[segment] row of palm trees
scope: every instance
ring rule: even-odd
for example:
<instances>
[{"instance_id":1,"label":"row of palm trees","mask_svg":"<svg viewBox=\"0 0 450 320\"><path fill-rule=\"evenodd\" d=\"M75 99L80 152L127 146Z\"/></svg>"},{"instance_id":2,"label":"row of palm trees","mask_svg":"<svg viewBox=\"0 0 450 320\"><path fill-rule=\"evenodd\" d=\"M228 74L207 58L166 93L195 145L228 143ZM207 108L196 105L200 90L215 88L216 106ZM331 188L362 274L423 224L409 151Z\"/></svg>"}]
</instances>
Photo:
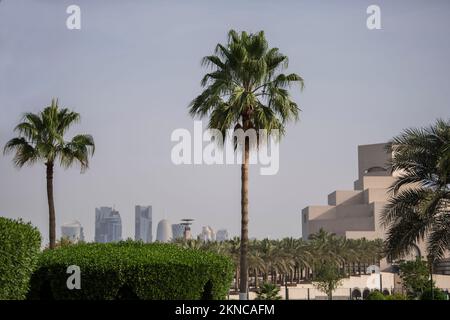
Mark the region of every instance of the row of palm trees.
<instances>
[{"instance_id":1,"label":"row of palm trees","mask_svg":"<svg viewBox=\"0 0 450 320\"><path fill-rule=\"evenodd\" d=\"M317 233L312 235L309 241L292 238L285 238L281 240L274 240L266 239L249 241L248 266L249 286L257 289L261 281L281 285L294 285L302 281L313 281L315 268L324 263L334 264L348 276L365 274L368 266L378 264L384 255L382 240L348 239L321 230ZM236 269L235 279L239 279L240 265L240 239L236 237L230 240L222 242L177 239L175 243L187 248L212 251L229 256L234 262ZM237 291L240 281L234 281Z\"/></svg>"}]
</instances>

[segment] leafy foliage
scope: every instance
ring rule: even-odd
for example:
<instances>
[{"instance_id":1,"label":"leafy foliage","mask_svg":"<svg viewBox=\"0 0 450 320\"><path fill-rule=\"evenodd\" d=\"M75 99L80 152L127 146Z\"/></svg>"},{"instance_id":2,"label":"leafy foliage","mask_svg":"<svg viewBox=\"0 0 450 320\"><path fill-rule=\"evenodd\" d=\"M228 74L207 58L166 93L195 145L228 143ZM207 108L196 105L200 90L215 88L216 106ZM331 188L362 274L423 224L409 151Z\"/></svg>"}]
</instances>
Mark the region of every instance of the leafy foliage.
<instances>
[{"instance_id":1,"label":"leafy foliage","mask_svg":"<svg viewBox=\"0 0 450 320\"><path fill-rule=\"evenodd\" d=\"M41 241L41 236L38 230L29 223L24 223L20 220L13 220L0 217L0 300L13 299L24 299L28 290L31 275L37 264Z\"/></svg>"},{"instance_id":2,"label":"leafy foliage","mask_svg":"<svg viewBox=\"0 0 450 320\"><path fill-rule=\"evenodd\" d=\"M433 293L431 292L431 288L426 288L420 297L421 300L448 300L447 294L445 292L438 288L433 288Z\"/></svg>"},{"instance_id":3,"label":"leafy foliage","mask_svg":"<svg viewBox=\"0 0 450 320\"><path fill-rule=\"evenodd\" d=\"M209 115L209 128L221 130L223 134L227 129L255 129L258 134L260 129L265 129L269 132L274 129L278 129L280 133L284 133L284 126L289 121L298 119L299 109L296 103L292 100L288 89L293 85L297 84L303 89L303 80L297 73L285 74L280 72L288 67L288 57L280 53L278 48L269 48L268 44L263 31L253 34L245 32L239 33L231 29L228 34L228 41L225 45L217 44L214 55L205 56L202 61L203 65L212 68L211 72L206 74L201 81L204 91L191 102L189 111L192 116L202 118Z\"/></svg>"},{"instance_id":4,"label":"leafy foliage","mask_svg":"<svg viewBox=\"0 0 450 320\"><path fill-rule=\"evenodd\" d=\"M426 289L430 287L429 272L430 270L427 262L421 259L417 259L414 261L405 261L400 263L400 276L403 282L403 286L409 296L414 297L419 297Z\"/></svg>"},{"instance_id":5,"label":"leafy foliage","mask_svg":"<svg viewBox=\"0 0 450 320\"><path fill-rule=\"evenodd\" d=\"M345 277L345 273L336 265L333 263L324 262L317 266L313 281L314 286L321 291L327 294L329 300L331 300L333 291L343 284L341 280Z\"/></svg>"},{"instance_id":6,"label":"leafy foliage","mask_svg":"<svg viewBox=\"0 0 450 320\"><path fill-rule=\"evenodd\" d=\"M378 290L373 290L375 291L370 292L366 299L367 300L386 300L386 296Z\"/></svg>"},{"instance_id":7,"label":"leafy foliage","mask_svg":"<svg viewBox=\"0 0 450 320\"><path fill-rule=\"evenodd\" d=\"M60 108L57 100L53 99L51 105L47 107L41 112L37 114L31 113L26 113L23 117L23 121L15 127L18 137L14 138L7 142L4 148L4 153L15 152L13 160L16 166L21 167L27 164L31 165L39 161L46 163L54 163L58 160L62 166L67 168L76 162L80 165L82 171L88 168L89 164L89 156L93 154L95 148L92 136L84 134L76 135L69 141L64 140L64 135L72 125L80 120L80 115L66 108Z\"/></svg>"},{"instance_id":8,"label":"leafy foliage","mask_svg":"<svg viewBox=\"0 0 450 320\"><path fill-rule=\"evenodd\" d=\"M385 300L408 300L408 297L406 295L399 293L393 293L395 294L385 296Z\"/></svg>"},{"instance_id":9,"label":"leafy foliage","mask_svg":"<svg viewBox=\"0 0 450 320\"><path fill-rule=\"evenodd\" d=\"M282 298L279 294L280 289L275 285L270 283L263 283L263 285L258 289L257 294L256 300L279 300Z\"/></svg>"},{"instance_id":10,"label":"leafy foliage","mask_svg":"<svg viewBox=\"0 0 450 320\"><path fill-rule=\"evenodd\" d=\"M103 244L97 243L77 244L44 251L40 259L39 269L33 276L30 298L76 299L110 300L115 299L198 299L204 298L223 299L228 292L233 272L232 262L228 258L209 252L184 249L172 244L146 244L138 242L124 241L125 242ZM66 286L67 275L66 270L69 265L76 265L80 267L81 273L81 290L68 290Z\"/></svg>"},{"instance_id":11,"label":"leafy foliage","mask_svg":"<svg viewBox=\"0 0 450 320\"><path fill-rule=\"evenodd\" d=\"M387 227L387 237L386 241L387 253L393 258L399 258L410 251L416 242L427 239L427 251L431 261L441 258L446 250L450 249L450 214L449 210L450 198L450 121L439 120L428 128L408 129L392 140L388 149L393 152L392 169L397 172L398 176L392 187L393 196L384 210L382 217L383 224Z\"/></svg>"}]
</instances>

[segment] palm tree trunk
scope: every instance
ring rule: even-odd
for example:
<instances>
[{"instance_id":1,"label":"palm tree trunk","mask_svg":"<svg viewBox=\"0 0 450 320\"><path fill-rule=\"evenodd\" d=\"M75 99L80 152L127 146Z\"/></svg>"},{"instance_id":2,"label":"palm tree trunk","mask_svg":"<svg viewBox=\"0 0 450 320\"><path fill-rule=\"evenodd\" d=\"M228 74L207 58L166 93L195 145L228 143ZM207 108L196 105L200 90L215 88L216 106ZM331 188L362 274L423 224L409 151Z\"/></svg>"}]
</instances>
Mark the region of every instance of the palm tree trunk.
<instances>
[{"instance_id":1,"label":"palm tree trunk","mask_svg":"<svg viewBox=\"0 0 450 320\"><path fill-rule=\"evenodd\" d=\"M239 283L239 268L236 268L235 281L235 290L238 291Z\"/></svg>"},{"instance_id":2,"label":"palm tree trunk","mask_svg":"<svg viewBox=\"0 0 450 320\"><path fill-rule=\"evenodd\" d=\"M54 249L56 242L56 237L55 214L55 210L53 194L53 171L54 166L53 162L47 162L46 165L47 192L48 201L49 215L49 233L50 249Z\"/></svg>"},{"instance_id":3,"label":"palm tree trunk","mask_svg":"<svg viewBox=\"0 0 450 320\"><path fill-rule=\"evenodd\" d=\"M240 299L247 299L243 297L247 294L248 280L248 263L247 259L248 249L248 181L249 159L249 142L246 137L244 140L244 160L241 166L241 239L240 272Z\"/></svg>"}]
</instances>

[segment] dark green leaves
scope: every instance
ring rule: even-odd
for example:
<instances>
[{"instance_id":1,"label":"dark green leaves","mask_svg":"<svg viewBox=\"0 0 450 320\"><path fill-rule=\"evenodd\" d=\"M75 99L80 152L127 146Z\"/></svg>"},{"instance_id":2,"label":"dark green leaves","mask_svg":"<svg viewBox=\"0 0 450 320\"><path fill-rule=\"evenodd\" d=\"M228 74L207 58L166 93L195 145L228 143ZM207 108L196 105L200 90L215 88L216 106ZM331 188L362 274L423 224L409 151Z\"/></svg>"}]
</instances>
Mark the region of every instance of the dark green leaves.
<instances>
[{"instance_id":1,"label":"dark green leaves","mask_svg":"<svg viewBox=\"0 0 450 320\"><path fill-rule=\"evenodd\" d=\"M138 299L200 299L204 293L205 285L210 282L210 291L208 295L216 299L224 299L229 289L234 269L231 262L228 258L212 253L189 249L184 249L172 244L144 244L139 242L125 241L124 242L103 244L95 243L73 245L52 250L45 250L40 260L39 269L33 277L33 283L31 295L34 299L39 299L41 290L46 284L50 285L51 295L56 299L117 299L121 298L125 290L130 298L132 296ZM78 265L81 270L81 290L68 290L66 286L67 275L66 268L71 265Z\"/></svg>"},{"instance_id":2,"label":"dark green leaves","mask_svg":"<svg viewBox=\"0 0 450 320\"><path fill-rule=\"evenodd\" d=\"M30 278L36 266L41 243L41 236L38 230L30 224L27 224L20 221L0 217L0 300L17 299L24 299L28 291Z\"/></svg>"},{"instance_id":3,"label":"dark green leaves","mask_svg":"<svg viewBox=\"0 0 450 320\"><path fill-rule=\"evenodd\" d=\"M79 121L81 115L66 108L59 108L57 100L52 100L51 104L38 114L26 113L23 118L23 121L16 126L15 130L18 134L18 137L12 139L4 146L4 153L16 152L13 160L16 166L21 167L26 164L33 164L38 161L49 162L53 162L58 158L62 166L68 168L76 162L80 164L82 171L89 167L89 157L94 153L94 141L91 135L77 135L69 141L64 141L64 135L71 125Z\"/></svg>"},{"instance_id":4,"label":"dark green leaves","mask_svg":"<svg viewBox=\"0 0 450 320\"><path fill-rule=\"evenodd\" d=\"M275 74L279 71L288 67L288 58L281 54L277 48L269 48L263 31L253 34L231 30L228 35L228 43L216 45L215 55L203 57L202 65L213 69L200 81L205 90L191 102L188 109L192 117L210 117L209 128L224 131L239 126L244 129L266 130L278 129L283 135L285 124L289 121L297 121L299 114L299 109L297 105L292 99L287 89L293 84L299 84L303 89L303 79L296 74Z\"/></svg>"},{"instance_id":5,"label":"dark green leaves","mask_svg":"<svg viewBox=\"0 0 450 320\"><path fill-rule=\"evenodd\" d=\"M427 241L427 250L431 259L439 259L446 250L450 249L449 242L450 208L450 121L437 120L435 124L427 128L416 128L408 129L398 136L393 138L389 145L389 149L393 152L392 170L396 172L397 178L391 188L393 195L385 209L382 218L384 225L388 227L386 243L388 254L395 258L407 253L417 241Z\"/></svg>"}]
</instances>

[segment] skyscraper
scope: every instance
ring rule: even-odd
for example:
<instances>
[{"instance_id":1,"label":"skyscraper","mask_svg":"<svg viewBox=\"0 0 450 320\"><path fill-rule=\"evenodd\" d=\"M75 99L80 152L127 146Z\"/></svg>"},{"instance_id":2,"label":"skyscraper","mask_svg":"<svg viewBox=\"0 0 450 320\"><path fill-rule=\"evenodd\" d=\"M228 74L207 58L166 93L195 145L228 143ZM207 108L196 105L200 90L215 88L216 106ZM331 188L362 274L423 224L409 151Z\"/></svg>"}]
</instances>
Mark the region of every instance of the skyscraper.
<instances>
[{"instance_id":1,"label":"skyscraper","mask_svg":"<svg viewBox=\"0 0 450 320\"><path fill-rule=\"evenodd\" d=\"M146 243L152 242L152 206L145 206L135 205L135 240L141 240Z\"/></svg>"},{"instance_id":2,"label":"skyscraper","mask_svg":"<svg viewBox=\"0 0 450 320\"><path fill-rule=\"evenodd\" d=\"M226 229L221 229L217 231L216 237L216 241L227 241L229 237L228 232Z\"/></svg>"},{"instance_id":3,"label":"skyscraper","mask_svg":"<svg viewBox=\"0 0 450 320\"><path fill-rule=\"evenodd\" d=\"M215 241L216 239L216 235L213 229L209 226L203 226L202 228L202 232L200 235L200 239L203 241Z\"/></svg>"},{"instance_id":4,"label":"skyscraper","mask_svg":"<svg viewBox=\"0 0 450 320\"><path fill-rule=\"evenodd\" d=\"M186 226L182 224L172 224L172 231L173 239L183 239L184 237L185 228Z\"/></svg>"},{"instance_id":5,"label":"skyscraper","mask_svg":"<svg viewBox=\"0 0 450 320\"><path fill-rule=\"evenodd\" d=\"M158 223L157 230L157 236L156 241L161 242L168 242L172 240L172 230L171 225L168 220L164 219Z\"/></svg>"},{"instance_id":6,"label":"skyscraper","mask_svg":"<svg viewBox=\"0 0 450 320\"><path fill-rule=\"evenodd\" d=\"M122 240L122 227L121 218L119 212L110 207L101 207L95 209L96 218L95 225L95 241L101 243L114 242Z\"/></svg>"},{"instance_id":7,"label":"skyscraper","mask_svg":"<svg viewBox=\"0 0 450 320\"><path fill-rule=\"evenodd\" d=\"M62 238L65 238L69 240L74 243L76 243L80 241L84 241L84 237L83 228L80 223L80 222L75 220L75 221L65 224L61 226L61 234Z\"/></svg>"}]
</instances>

